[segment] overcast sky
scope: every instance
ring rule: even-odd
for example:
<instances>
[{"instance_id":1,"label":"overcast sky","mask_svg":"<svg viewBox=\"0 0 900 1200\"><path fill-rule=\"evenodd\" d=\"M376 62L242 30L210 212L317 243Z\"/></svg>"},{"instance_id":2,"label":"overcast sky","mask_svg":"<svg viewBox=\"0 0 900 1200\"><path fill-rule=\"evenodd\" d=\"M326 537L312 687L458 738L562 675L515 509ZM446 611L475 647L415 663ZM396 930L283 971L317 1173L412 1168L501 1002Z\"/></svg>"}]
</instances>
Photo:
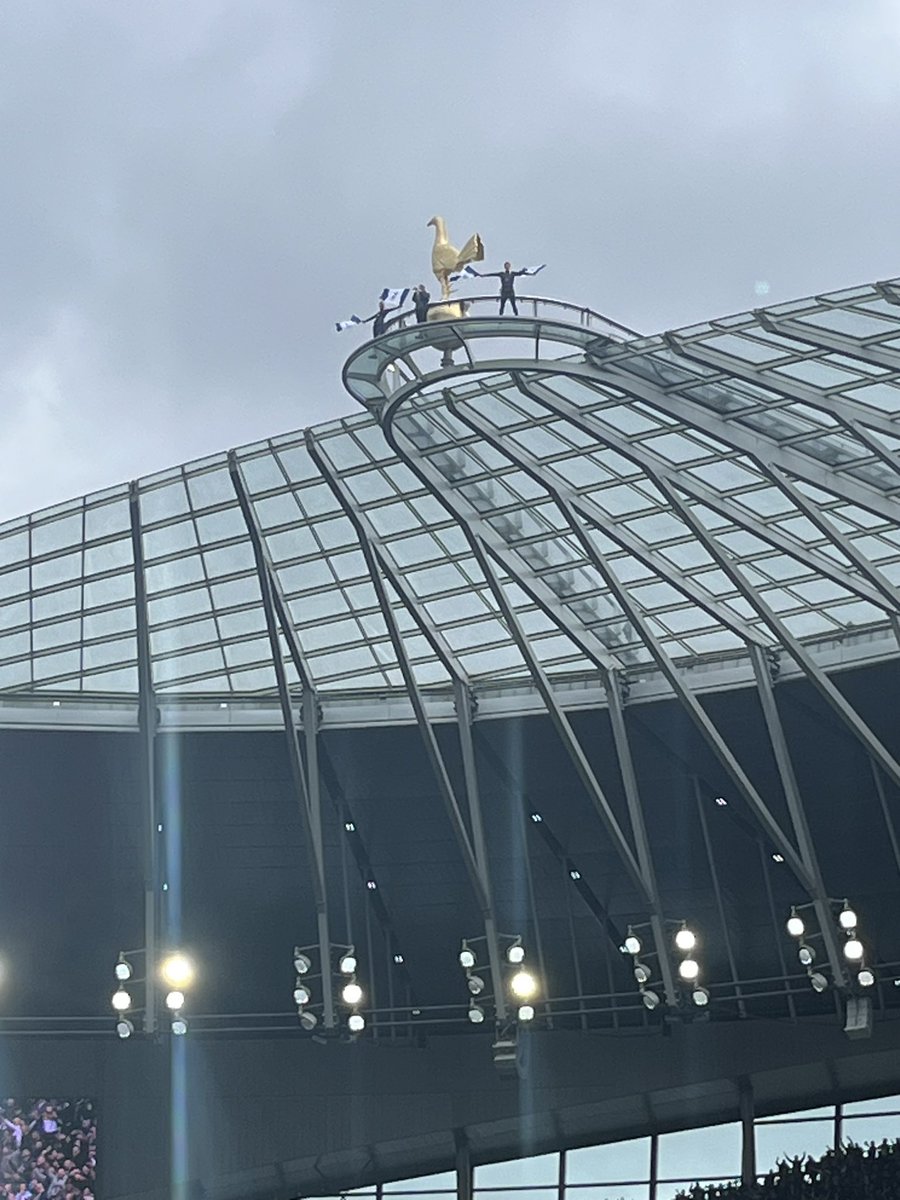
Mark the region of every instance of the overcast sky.
<instances>
[{"instance_id":1,"label":"overcast sky","mask_svg":"<svg viewBox=\"0 0 900 1200\"><path fill-rule=\"evenodd\" d=\"M897 247L900 182L900 4L895 0L545 0L381 0L145 0L3 0L0 10L3 283L0 322L0 520L210 453L347 414L355 406L340 384L340 366L360 335L334 333L333 321L352 312L370 313L380 288L429 278L432 214L442 213L458 245L477 229L486 243L488 263L547 261L539 292L582 303L647 333L755 306L757 283L768 283L771 302L899 274Z\"/></svg>"}]
</instances>

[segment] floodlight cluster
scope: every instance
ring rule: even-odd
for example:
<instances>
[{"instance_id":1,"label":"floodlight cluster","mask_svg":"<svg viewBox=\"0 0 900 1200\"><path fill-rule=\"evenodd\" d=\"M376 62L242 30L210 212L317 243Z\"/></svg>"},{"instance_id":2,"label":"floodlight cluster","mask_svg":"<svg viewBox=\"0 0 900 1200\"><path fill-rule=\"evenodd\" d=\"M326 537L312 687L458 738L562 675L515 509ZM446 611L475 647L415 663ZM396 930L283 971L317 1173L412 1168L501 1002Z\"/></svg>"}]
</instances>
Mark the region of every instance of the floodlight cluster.
<instances>
[{"instance_id":1,"label":"floodlight cluster","mask_svg":"<svg viewBox=\"0 0 900 1200\"><path fill-rule=\"evenodd\" d=\"M540 990L538 978L526 965L526 954L521 937L509 937L504 956L510 971L507 983L510 998L516 1009L517 1021L525 1023L532 1021L536 1015L532 1002ZM481 999L486 992L487 987L484 977L476 972L477 956L471 940L463 939L458 956L458 962L465 975L469 996L468 1019L473 1024L482 1024L487 1016Z\"/></svg>"},{"instance_id":2,"label":"floodlight cluster","mask_svg":"<svg viewBox=\"0 0 900 1200\"><path fill-rule=\"evenodd\" d=\"M874 986L876 979L875 971L865 963L865 947L858 934L858 917L848 900L831 901L834 919L840 935L843 939L841 950L851 975L860 989ZM812 988L817 992L824 992L828 986L828 977L820 970L815 968L816 952L812 942L821 938L821 933L814 930L809 930L802 912L814 909L812 904L792 906L786 924L786 931L797 943L797 953L800 964L805 968Z\"/></svg>"},{"instance_id":3,"label":"floodlight cluster","mask_svg":"<svg viewBox=\"0 0 900 1200\"><path fill-rule=\"evenodd\" d=\"M680 921L674 935L672 946L677 964L678 979L689 990L692 1004L703 1009L709 1004L710 993L700 982L701 969L696 953L698 942L697 935L688 926L686 921ZM657 952L645 948L639 932L644 926L629 925L620 949L624 955L631 957L633 974L644 1006L648 1011L655 1011L662 1002L660 992L651 986L654 972L647 960L653 958Z\"/></svg>"},{"instance_id":4,"label":"floodlight cluster","mask_svg":"<svg viewBox=\"0 0 900 1200\"><path fill-rule=\"evenodd\" d=\"M341 1001L350 1011L347 1018L347 1028L351 1034L357 1035L365 1029L366 1023L364 1015L359 1011L364 1001L364 991L356 976L358 960L354 946L331 947L338 950L337 969ZM296 1006L300 1027L311 1033L319 1025L319 1016L312 1010L313 996L313 981L322 977L312 972L313 961L310 948L295 947L293 953L293 964L295 975L293 1001Z\"/></svg>"},{"instance_id":5,"label":"floodlight cluster","mask_svg":"<svg viewBox=\"0 0 900 1200\"><path fill-rule=\"evenodd\" d=\"M173 951L165 956L159 963L157 968L160 979L168 989L165 995L165 1005L170 1015L170 1030L176 1036L187 1034L188 1024L182 1010L186 1002L186 991L194 981L195 967L190 958L182 951ZM116 1015L116 1033L122 1040L131 1037L135 1030L134 1023L128 1014L135 1008L133 996L127 985L146 986L147 979L135 978L132 959L140 955L146 956L146 951L120 952L114 967L114 975L118 985L111 997L111 1005ZM153 964L147 963L147 971L154 971Z\"/></svg>"}]
</instances>

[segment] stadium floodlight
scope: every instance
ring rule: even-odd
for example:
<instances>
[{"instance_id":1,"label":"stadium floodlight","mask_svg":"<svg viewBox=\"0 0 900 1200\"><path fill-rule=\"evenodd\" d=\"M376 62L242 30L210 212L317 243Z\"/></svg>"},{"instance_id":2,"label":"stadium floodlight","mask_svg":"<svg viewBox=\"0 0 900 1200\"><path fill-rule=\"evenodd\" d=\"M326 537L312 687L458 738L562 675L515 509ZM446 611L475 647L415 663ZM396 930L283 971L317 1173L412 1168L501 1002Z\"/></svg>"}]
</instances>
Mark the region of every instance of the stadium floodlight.
<instances>
[{"instance_id":1,"label":"stadium floodlight","mask_svg":"<svg viewBox=\"0 0 900 1200\"><path fill-rule=\"evenodd\" d=\"M115 968L115 978L121 982L125 982L131 978L132 974L132 966L127 960L124 954L120 952Z\"/></svg>"},{"instance_id":2,"label":"stadium floodlight","mask_svg":"<svg viewBox=\"0 0 900 1200\"><path fill-rule=\"evenodd\" d=\"M849 905L845 900L844 906L839 913L838 917L838 921L841 928L848 932L854 930L857 926L857 914Z\"/></svg>"},{"instance_id":3,"label":"stadium floodlight","mask_svg":"<svg viewBox=\"0 0 900 1200\"><path fill-rule=\"evenodd\" d=\"M129 993L120 986L112 996L111 1001L113 1009L118 1012L125 1012L131 1007L132 999Z\"/></svg>"},{"instance_id":4,"label":"stadium floodlight","mask_svg":"<svg viewBox=\"0 0 900 1200\"><path fill-rule=\"evenodd\" d=\"M163 980L170 988L181 990L189 985L193 980L195 972L193 963L182 951L176 951L166 956L160 966L160 973Z\"/></svg>"},{"instance_id":5,"label":"stadium floodlight","mask_svg":"<svg viewBox=\"0 0 900 1200\"><path fill-rule=\"evenodd\" d=\"M519 965L525 960L525 950L520 941L516 941L507 948L506 956L508 962L512 965Z\"/></svg>"},{"instance_id":6,"label":"stadium floodlight","mask_svg":"<svg viewBox=\"0 0 900 1200\"><path fill-rule=\"evenodd\" d=\"M805 924L803 920L797 913L795 908L791 908L791 913L787 921L786 926L787 931L790 936L798 938L802 937L805 932Z\"/></svg>"},{"instance_id":7,"label":"stadium floodlight","mask_svg":"<svg viewBox=\"0 0 900 1200\"><path fill-rule=\"evenodd\" d=\"M468 975L467 982L468 989L472 996L479 996L485 989L485 984L483 978L477 975Z\"/></svg>"},{"instance_id":8,"label":"stadium floodlight","mask_svg":"<svg viewBox=\"0 0 900 1200\"><path fill-rule=\"evenodd\" d=\"M302 1028L307 1031L311 1031L316 1028L318 1021L317 1015L307 1010L305 1010L299 1013L299 1021Z\"/></svg>"},{"instance_id":9,"label":"stadium floodlight","mask_svg":"<svg viewBox=\"0 0 900 1200\"><path fill-rule=\"evenodd\" d=\"M691 996L692 1002L699 1007L707 1007L710 1001L710 992L704 987L698 986L693 989Z\"/></svg>"},{"instance_id":10,"label":"stadium floodlight","mask_svg":"<svg viewBox=\"0 0 900 1200\"><path fill-rule=\"evenodd\" d=\"M533 1020L535 1016L535 1011L533 1006L529 1004L519 1006L517 1014L518 1020L521 1022L529 1022Z\"/></svg>"},{"instance_id":11,"label":"stadium floodlight","mask_svg":"<svg viewBox=\"0 0 900 1200\"><path fill-rule=\"evenodd\" d=\"M518 970L510 980L510 990L517 999L528 1001L537 993L538 985L535 976L526 970Z\"/></svg>"},{"instance_id":12,"label":"stadium floodlight","mask_svg":"<svg viewBox=\"0 0 900 1200\"><path fill-rule=\"evenodd\" d=\"M650 981L651 977L651 970L647 965L641 962L635 962L633 972L636 981L640 986Z\"/></svg>"},{"instance_id":13,"label":"stadium floodlight","mask_svg":"<svg viewBox=\"0 0 900 1200\"><path fill-rule=\"evenodd\" d=\"M184 1036L188 1030L188 1025L186 1019L180 1015L176 1015L171 1022L171 1031L174 1036Z\"/></svg>"},{"instance_id":14,"label":"stadium floodlight","mask_svg":"<svg viewBox=\"0 0 900 1200\"><path fill-rule=\"evenodd\" d=\"M798 949L798 957L801 964L805 967L811 966L815 961L816 956L814 949L809 945L803 942Z\"/></svg>"},{"instance_id":15,"label":"stadium floodlight","mask_svg":"<svg viewBox=\"0 0 900 1200\"><path fill-rule=\"evenodd\" d=\"M869 987L873 986L876 980L874 971L868 967L862 967L857 974L857 983L862 987Z\"/></svg>"},{"instance_id":16,"label":"stadium floodlight","mask_svg":"<svg viewBox=\"0 0 900 1200\"><path fill-rule=\"evenodd\" d=\"M641 994L642 1004L650 1011L655 1010L661 1003L659 995L654 991L650 989L642 989Z\"/></svg>"},{"instance_id":17,"label":"stadium floodlight","mask_svg":"<svg viewBox=\"0 0 900 1200\"><path fill-rule=\"evenodd\" d=\"M165 998L165 1003L167 1008L174 1012L178 1011L184 1006L185 1000L185 994L181 991L176 989L168 992Z\"/></svg>"},{"instance_id":18,"label":"stadium floodlight","mask_svg":"<svg viewBox=\"0 0 900 1200\"><path fill-rule=\"evenodd\" d=\"M862 943L857 937L851 937L844 943L843 950L845 958L849 961L854 962L858 962L862 960L864 952Z\"/></svg>"},{"instance_id":19,"label":"stadium floodlight","mask_svg":"<svg viewBox=\"0 0 900 1200\"><path fill-rule=\"evenodd\" d=\"M349 1006L354 1007L362 1002L363 996L363 991L360 985L353 979L343 987L341 994L343 1002Z\"/></svg>"},{"instance_id":20,"label":"stadium floodlight","mask_svg":"<svg viewBox=\"0 0 900 1200\"><path fill-rule=\"evenodd\" d=\"M116 1024L116 1032L119 1038L126 1039L130 1037L134 1031L133 1023L128 1018L120 1018Z\"/></svg>"},{"instance_id":21,"label":"stadium floodlight","mask_svg":"<svg viewBox=\"0 0 900 1200\"><path fill-rule=\"evenodd\" d=\"M642 947L642 943L639 937L629 928L622 947L623 952L635 957L640 954Z\"/></svg>"},{"instance_id":22,"label":"stadium floodlight","mask_svg":"<svg viewBox=\"0 0 900 1200\"><path fill-rule=\"evenodd\" d=\"M306 1005L310 1002L311 996L310 988L298 979L293 994L294 1003L301 1007Z\"/></svg>"},{"instance_id":23,"label":"stadium floodlight","mask_svg":"<svg viewBox=\"0 0 900 1200\"><path fill-rule=\"evenodd\" d=\"M693 950L696 944L696 936L685 924L676 932L675 939L675 944L678 950L685 953L688 953Z\"/></svg>"},{"instance_id":24,"label":"stadium floodlight","mask_svg":"<svg viewBox=\"0 0 900 1200\"><path fill-rule=\"evenodd\" d=\"M357 1034L363 1031L365 1027L365 1017L359 1013L352 1013L348 1019L348 1027L351 1033Z\"/></svg>"},{"instance_id":25,"label":"stadium floodlight","mask_svg":"<svg viewBox=\"0 0 900 1200\"><path fill-rule=\"evenodd\" d=\"M349 976L355 974L358 965L354 950L351 947L346 953L342 955L339 961L339 970L341 974Z\"/></svg>"},{"instance_id":26,"label":"stadium floodlight","mask_svg":"<svg viewBox=\"0 0 900 1200\"><path fill-rule=\"evenodd\" d=\"M470 1022L474 1024L480 1024L484 1022L485 1018L485 1010L477 1004L473 999L470 1004L467 1015Z\"/></svg>"},{"instance_id":27,"label":"stadium floodlight","mask_svg":"<svg viewBox=\"0 0 900 1200\"><path fill-rule=\"evenodd\" d=\"M822 973L813 971L809 973L810 984L817 993L822 993L828 988L828 980Z\"/></svg>"},{"instance_id":28,"label":"stadium floodlight","mask_svg":"<svg viewBox=\"0 0 900 1200\"><path fill-rule=\"evenodd\" d=\"M693 982L699 977L699 963L694 959L690 958L686 958L678 965L678 973L681 979L686 982Z\"/></svg>"},{"instance_id":29,"label":"stadium floodlight","mask_svg":"<svg viewBox=\"0 0 900 1200\"><path fill-rule=\"evenodd\" d=\"M476 965L476 955L464 941L458 957L460 966L465 970L470 970Z\"/></svg>"},{"instance_id":30,"label":"stadium floodlight","mask_svg":"<svg viewBox=\"0 0 900 1200\"><path fill-rule=\"evenodd\" d=\"M308 955L300 950L298 946L294 948L294 966L295 970L298 975L306 975L311 969L311 961Z\"/></svg>"}]
</instances>

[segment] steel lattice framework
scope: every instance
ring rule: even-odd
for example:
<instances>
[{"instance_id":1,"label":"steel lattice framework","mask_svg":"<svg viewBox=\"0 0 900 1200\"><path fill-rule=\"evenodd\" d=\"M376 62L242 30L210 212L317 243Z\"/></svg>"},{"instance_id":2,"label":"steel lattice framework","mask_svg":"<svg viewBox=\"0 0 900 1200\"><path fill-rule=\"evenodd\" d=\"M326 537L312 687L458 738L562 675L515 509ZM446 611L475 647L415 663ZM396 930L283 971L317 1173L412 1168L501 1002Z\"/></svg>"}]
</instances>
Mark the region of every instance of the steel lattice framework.
<instances>
[{"instance_id":1,"label":"steel lattice framework","mask_svg":"<svg viewBox=\"0 0 900 1200\"><path fill-rule=\"evenodd\" d=\"M416 722L483 919L497 996L502 998L497 930L472 726L495 715L547 713L652 928L668 1000L677 990L665 948L665 911L645 822L627 715L633 705L674 697L816 910L832 975L843 980L844 966L776 695L782 681L805 678L869 758L879 790L900 786L897 754L866 722L834 680L839 669L898 657L900 565L900 280L766 308L651 338L632 335L592 312L548 300L530 299L517 319L475 315L457 323L419 326L404 317L349 357L343 380L364 411L338 422L231 451L9 523L0 529L0 722L6 725L138 726L144 733L149 825L154 822L153 740L159 728L282 724L312 856L318 940L325 954L330 936L322 832L317 738L324 727ZM786 806L779 812L753 782L700 698L706 692L755 687ZM572 713L593 707L608 712L626 814L612 804L573 726ZM435 726L455 723L462 773L448 765ZM156 937L150 905L146 943Z\"/></svg>"}]
</instances>

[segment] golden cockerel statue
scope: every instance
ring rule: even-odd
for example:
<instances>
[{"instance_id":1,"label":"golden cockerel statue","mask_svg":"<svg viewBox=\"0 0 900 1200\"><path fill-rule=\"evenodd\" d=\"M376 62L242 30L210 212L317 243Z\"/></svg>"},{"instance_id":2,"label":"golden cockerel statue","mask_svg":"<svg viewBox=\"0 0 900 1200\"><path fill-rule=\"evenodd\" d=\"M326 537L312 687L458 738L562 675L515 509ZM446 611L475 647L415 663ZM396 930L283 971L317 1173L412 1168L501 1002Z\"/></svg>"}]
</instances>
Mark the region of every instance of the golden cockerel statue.
<instances>
[{"instance_id":1,"label":"golden cockerel statue","mask_svg":"<svg viewBox=\"0 0 900 1200\"><path fill-rule=\"evenodd\" d=\"M447 301L451 298L450 276L459 271L468 263L484 261L484 247L479 234L472 235L461 250L450 244L447 234L444 219L437 215L428 222L428 226L435 226L435 238L432 253L432 270L441 285L443 301Z\"/></svg>"}]
</instances>

